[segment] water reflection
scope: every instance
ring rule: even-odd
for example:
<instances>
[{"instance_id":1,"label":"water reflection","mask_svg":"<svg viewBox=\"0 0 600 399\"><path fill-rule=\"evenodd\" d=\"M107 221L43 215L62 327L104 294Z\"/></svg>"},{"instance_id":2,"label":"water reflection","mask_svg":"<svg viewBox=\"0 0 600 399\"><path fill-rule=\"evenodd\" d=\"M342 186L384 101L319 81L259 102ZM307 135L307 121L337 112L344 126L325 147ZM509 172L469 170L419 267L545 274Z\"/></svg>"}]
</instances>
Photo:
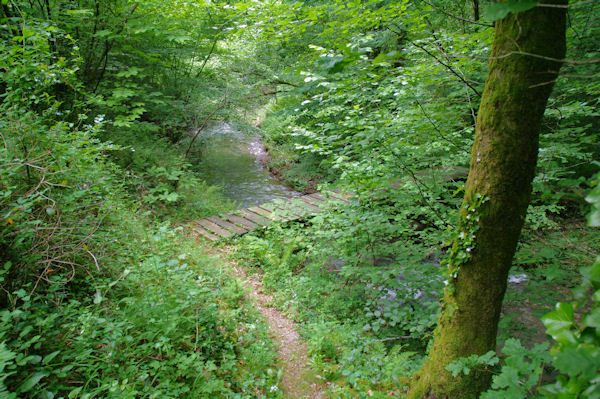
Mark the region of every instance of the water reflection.
<instances>
[{"instance_id":1,"label":"water reflection","mask_svg":"<svg viewBox=\"0 0 600 399\"><path fill-rule=\"evenodd\" d=\"M262 166L261 162L267 155L262 142L256 137L248 137L228 123L219 123L207 128L200 134L203 142L202 160L200 166L201 171L207 183L223 187L222 193L243 207L261 204L277 198L291 198L300 194L282 185Z\"/></svg>"}]
</instances>

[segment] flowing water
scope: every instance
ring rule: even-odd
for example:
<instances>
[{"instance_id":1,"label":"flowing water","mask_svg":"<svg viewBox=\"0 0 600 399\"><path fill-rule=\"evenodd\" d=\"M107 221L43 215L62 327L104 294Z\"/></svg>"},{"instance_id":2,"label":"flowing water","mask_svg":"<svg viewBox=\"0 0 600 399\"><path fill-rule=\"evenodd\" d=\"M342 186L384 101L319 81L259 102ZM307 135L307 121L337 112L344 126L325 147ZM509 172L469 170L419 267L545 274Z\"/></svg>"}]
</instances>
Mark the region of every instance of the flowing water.
<instances>
[{"instance_id":1,"label":"flowing water","mask_svg":"<svg viewBox=\"0 0 600 399\"><path fill-rule=\"evenodd\" d=\"M203 143L202 158L200 166L203 175L208 184L221 186L223 194L243 207L262 204L278 198L282 199L295 197L301 194L283 185L263 167L261 161L267 158L267 154L261 140L257 137L251 137L235 129L232 125L225 123L218 123L207 128L200 133Z\"/></svg>"}]
</instances>

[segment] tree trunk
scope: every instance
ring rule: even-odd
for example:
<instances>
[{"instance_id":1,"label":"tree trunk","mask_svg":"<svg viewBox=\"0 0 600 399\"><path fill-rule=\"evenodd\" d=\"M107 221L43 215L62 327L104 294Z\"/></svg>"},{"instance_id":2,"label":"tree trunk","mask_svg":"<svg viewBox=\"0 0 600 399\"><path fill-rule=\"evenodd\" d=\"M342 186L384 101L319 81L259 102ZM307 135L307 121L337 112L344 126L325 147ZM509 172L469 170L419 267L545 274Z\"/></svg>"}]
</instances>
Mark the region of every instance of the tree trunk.
<instances>
[{"instance_id":1,"label":"tree trunk","mask_svg":"<svg viewBox=\"0 0 600 399\"><path fill-rule=\"evenodd\" d=\"M448 268L448 283L441 306L441 313L430 353L421 370L413 377L408 398L475 398L489 387L491 375L487 370L472 370L469 376L461 375L454 378L445 368L449 363L472 354L483 354L496 348L497 328L509 270L526 214L538 154L538 133L546 104L561 64L555 61L564 59L566 44L565 31L566 7L541 7L521 13L511 14L496 23L490 65L476 124L476 133L458 230L447 260ZM567 0L552 0L544 3L567 4Z\"/></svg>"}]
</instances>

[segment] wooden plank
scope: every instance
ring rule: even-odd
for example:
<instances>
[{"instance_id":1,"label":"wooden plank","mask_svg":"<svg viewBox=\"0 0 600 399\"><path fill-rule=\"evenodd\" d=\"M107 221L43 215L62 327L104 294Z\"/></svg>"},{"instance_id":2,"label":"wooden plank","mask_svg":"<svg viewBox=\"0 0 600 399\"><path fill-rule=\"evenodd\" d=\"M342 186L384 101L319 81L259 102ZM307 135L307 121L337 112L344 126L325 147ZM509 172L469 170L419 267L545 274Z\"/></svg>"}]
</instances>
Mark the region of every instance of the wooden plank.
<instances>
[{"instance_id":1,"label":"wooden plank","mask_svg":"<svg viewBox=\"0 0 600 399\"><path fill-rule=\"evenodd\" d=\"M322 199L323 201L330 202L344 202L344 203L349 202L339 197L335 196L332 192L329 191L327 192L310 194L315 198Z\"/></svg>"},{"instance_id":2,"label":"wooden plank","mask_svg":"<svg viewBox=\"0 0 600 399\"><path fill-rule=\"evenodd\" d=\"M259 207L266 210L270 212L273 212L275 210L275 206L271 203L267 203L259 205Z\"/></svg>"},{"instance_id":3,"label":"wooden plank","mask_svg":"<svg viewBox=\"0 0 600 399\"><path fill-rule=\"evenodd\" d=\"M271 224L269 220L254 213L246 209L241 209L237 211L236 212L236 213L240 213L243 217L257 224L264 226Z\"/></svg>"},{"instance_id":4,"label":"wooden plank","mask_svg":"<svg viewBox=\"0 0 600 399\"><path fill-rule=\"evenodd\" d=\"M312 197L309 195L305 195L299 198L303 199L302 200L310 203L318 207L322 210L326 204L324 202Z\"/></svg>"},{"instance_id":5,"label":"wooden plank","mask_svg":"<svg viewBox=\"0 0 600 399\"><path fill-rule=\"evenodd\" d=\"M287 206L292 208L297 209L303 214L305 214L308 210L305 202L300 199L300 197L294 197L289 200L286 204Z\"/></svg>"},{"instance_id":6,"label":"wooden plank","mask_svg":"<svg viewBox=\"0 0 600 399\"><path fill-rule=\"evenodd\" d=\"M318 201L324 202L326 204L331 200L323 195L324 194L318 193L312 193L314 194L309 194L308 197L312 198Z\"/></svg>"},{"instance_id":7,"label":"wooden plank","mask_svg":"<svg viewBox=\"0 0 600 399\"><path fill-rule=\"evenodd\" d=\"M326 192L329 193L340 198L348 200L347 199L354 197L354 195L343 191L342 189L336 189Z\"/></svg>"},{"instance_id":8,"label":"wooden plank","mask_svg":"<svg viewBox=\"0 0 600 399\"><path fill-rule=\"evenodd\" d=\"M317 212L318 212L322 211L319 209L315 210L310 207L307 203L303 201L298 199L294 199L290 204L290 206L302 213L304 217L313 215Z\"/></svg>"},{"instance_id":9,"label":"wooden plank","mask_svg":"<svg viewBox=\"0 0 600 399\"><path fill-rule=\"evenodd\" d=\"M348 194L341 194L330 191L322 193L315 193L289 199L285 201L281 200L263 204L259 206L255 206L218 216L213 216L197 221L193 229L197 234L213 241L223 238L228 238L238 234L243 234L260 226L266 226L272 221L290 221L307 217L322 211L330 201L339 201L347 203L346 199L352 196Z\"/></svg>"},{"instance_id":10,"label":"wooden plank","mask_svg":"<svg viewBox=\"0 0 600 399\"><path fill-rule=\"evenodd\" d=\"M198 234L211 241L215 241L221 238L207 231L201 227L200 226L196 226L192 228L192 231Z\"/></svg>"},{"instance_id":11,"label":"wooden plank","mask_svg":"<svg viewBox=\"0 0 600 399\"><path fill-rule=\"evenodd\" d=\"M195 223L199 224L206 229L211 231L215 233L224 238L228 238L233 236L236 234L233 232L225 229L206 219L200 219Z\"/></svg>"},{"instance_id":12,"label":"wooden plank","mask_svg":"<svg viewBox=\"0 0 600 399\"><path fill-rule=\"evenodd\" d=\"M344 196L333 191L328 191L327 194L337 200L346 203L350 202L344 198Z\"/></svg>"},{"instance_id":13,"label":"wooden plank","mask_svg":"<svg viewBox=\"0 0 600 399\"><path fill-rule=\"evenodd\" d=\"M223 220L218 217L214 216L212 216L207 218L207 219L216 224L235 233L236 234L243 234L248 232L248 230L244 229L233 224Z\"/></svg>"},{"instance_id":14,"label":"wooden plank","mask_svg":"<svg viewBox=\"0 0 600 399\"><path fill-rule=\"evenodd\" d=\"M318 194L320 193L314 193L303 196L306 198L308 198L315 201L319 203L323 203L323 205L326 205L326 199L323 197Z\"/></svg>"},{"instance_id":15,"label":"wooden plank","mask_svg":"<svg viewBox=\"0 0 600 399\"><path fill-rule=\"evenodd\" d=\"M220 216L223 218L225 218L234 223L240 225L249 230L253 230L257 228L258 226L254 223L248 220L232 214L228 213Z\"/></svg>"},{"instance_id":16,"label":"wooden plank","mask_svg":"<svg viewBox=\"0 0 600 399\"><path fill-rule=\"evenodd\" d=\"M301 201L309 208L314 212L319 212L323 211L323 209L303 197L300 197L299 200Z\"/></svg>"},{"instance_id":17,"label":"wooden plank","mask_svg":"<svg viewBox=\"0 0 600 399\"><path fill-rule=\"evenodd\" d=\"M283 206L277 209L282 212L285 216L286 213L293 217L290 220L300 219L306 216L306 211L294 205L290 202L287 203L282 205Z\"/></svg>"},{"instance_id":18,"label":"wooden plank","mask_svg":"<svg viewBox=\"0 0 600 399\"><path fill-rule=\"evenodd\" d=\"M251 207L247 209L251 211L266 218L270 219L274 221L281 221L282 219L275 215L273 215L271 211L268 211L264 209L257 206L253 207Z\"/></svg>"},{"instance_id":19,"label":"wooden plank","mask_svg":"<svg viewBox=\"0 0 600 399\"><path fill-rule=\"evenodd\" d=\"M278 217L283 222L285 222L299 218L300 218L300 216L291 212L287 211L283 215L284 210L277 208L277 209L271 204L266 203L268 204L263 204L259 207L273 213L277 212L277 215L273 215Z\"/></svg>"},{"instance_id":20,"label":"wooden plank","mask_svg":"<svg viewBox=\"0 0 600 399\"><path fill-rule=\"evenodd\" d=\"M290 201L290 206L292 207L299 212L301 212L303 217L309 216L314 214L315 212L306 202L299 199L294 199L291 203ZM318 213L322 210L318 209L317 211Z\"/></svg>"}]
</instances>

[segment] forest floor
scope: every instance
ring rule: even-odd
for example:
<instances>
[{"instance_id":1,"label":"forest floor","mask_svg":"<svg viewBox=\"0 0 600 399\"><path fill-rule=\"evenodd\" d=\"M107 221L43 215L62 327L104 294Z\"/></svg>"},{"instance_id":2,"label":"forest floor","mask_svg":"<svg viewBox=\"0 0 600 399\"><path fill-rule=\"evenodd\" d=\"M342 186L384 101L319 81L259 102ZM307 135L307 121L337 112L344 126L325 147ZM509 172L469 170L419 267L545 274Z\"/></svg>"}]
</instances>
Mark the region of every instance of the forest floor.
<instances>
[{"instance_id":1,"label":"forest floor","mask_svg":"<svg viewBox=\"0 0 600 399\"><path fill-rule=\"evenodd\" d=\"M284 398L322 398L324 389L319 383L315 374L309 367L308 347L300 336L296 323L284 315L272 305L273 297L265 292L263 284L230 256L228 249L217 249L217 254L224 259L226 268L242 281L248 292L248 298L263 317L267 323L270 337L276 345L278 350L278 366L282 372L280 385Z\"/></svg>"}]
</instances>

